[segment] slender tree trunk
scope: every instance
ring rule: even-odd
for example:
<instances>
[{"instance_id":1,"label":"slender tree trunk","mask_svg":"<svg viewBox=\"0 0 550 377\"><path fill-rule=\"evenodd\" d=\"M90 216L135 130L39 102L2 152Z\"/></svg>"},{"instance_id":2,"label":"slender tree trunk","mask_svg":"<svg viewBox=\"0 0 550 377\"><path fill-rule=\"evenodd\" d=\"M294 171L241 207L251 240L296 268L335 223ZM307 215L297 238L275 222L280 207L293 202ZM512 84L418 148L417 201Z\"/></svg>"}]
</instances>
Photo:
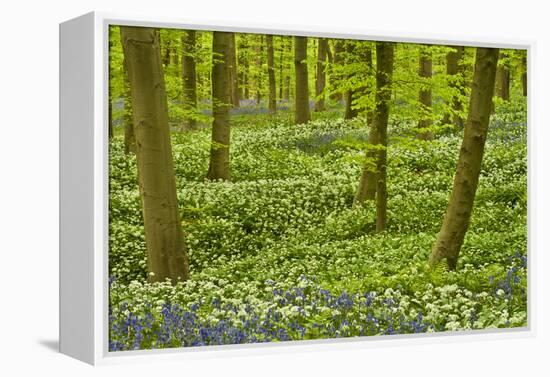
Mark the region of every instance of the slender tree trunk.
<instances>
[{"instance_id":1,"label":"slender tree trunk","mask_svg":"<svg viewBox=\"0 0 550 377\"><path fill-rule=\"evenodd\" d=\"M348 89L345 94L345 108L344 119L352 119L358 116L358 109L354 108L353 103L356 92L354 89ZM351 64L353 62L355 53L355 41L348 41L346 48L347 56L347 64ZM348 76L348 81L350 78Z\"/></svg>"},{"instance_id":2,"label":"slender tree trunk","mask_svg":"<svg viewBox=\"0 0 550 377\"><path fill-rule=\"evenodd\" d=\"M308 87L307 47L307 37L295 36L294 38L295 62L295 74L296 78L295 87L295 124L302 124L310 121L310 115Z\"/></svg>"},{"instance_id":3,"label":"slender tree trunk","mask_svg":"<svg viewBox=\"0 0 550 377\"><path fill-rule=\"evenodd\" d=\"M283 99L283 88L284 74L283 76L284 68L284 41L285 41L283 37L281 37L281 41L279 53L279 93L278 97L281 102Z\"/></svg>"},{"instance_id":4,"label":"slender tree trunk","mask_svg":"<svg viewBox=\"0 0 550 377\"><path fill-rule=\"evenodd\" d=\"M245 99L249 99L250 97L250 83L249 79L250 75L249 70L249 62L248 57L246 60L245 58L244 69L244 82L243 87L244 85L243 94Z\"/></svg>"},{"instance_id":5,"label":"slender tree trunk","mask_svg":"<svg viewBox=\"0 0 550 377\"><path fill-rule=\"evenodd\" d=\"M521 58L522 65L521 63L522 69L521 74L522 90L523 96L527 97L527 51L522 51L522 60Z\"/></svg>"},{"instance_id":6,"label":"slender tree trunk","mask_svg":"<svg viewBox=\"0 0 550 377\"><path fill-rule=\"evenodd\" d=\"M331 49L327 39L326 47L326 51L328 66L330 66L334 63L333 56ZM327 69L327 73L328 75L328 71Z\"/></svg>"},{"instance_id":7,"label":"slender tree trunk","mask_svg":"<svg viewBox=\"0 0 550 377\"><path fill-rule=\"evenodd\" d=\"M376 195L377 179L376 163L377 153L375 150L368 150L366 153L366 161L364 165L355 200L355 205L363 205L366 200L374 200ZM374 125L375 113L374 109L367 109L367 122L369 129L369 145L375 145L379 144L378 133ZM369 72L373 72L372 52L372 48L368 48L366 52L365 59ZM371 88L366 88L365 95L370 96L374 93Z\"/></svg>"},{"instance_id":8,"label":"slender tree trunk","mask_svg":"<svg viewBox=\"0 0 550 377\"><path fill-rule=\"evenodd\" d=\"M212 80L212 104L213 110L212 139L209 169L206 177L211 180L221 179L222 180L230 180L230 157L229 153L230 143L230 116L229 112L231 104L231 100L229 72L229 68L231 33L214 31L213 36Z\"/></svg>"},{"instance_id":9,"label":"slender tree trunk","mask_svg":"<svg viewBox=\"0 0 550 377\"><path fill-rule=\"evenodd\" d=\"M168 120L168 110L163 71L160 52L159 34L157 30L149 28L121 26L120 28L131 91L139 183L141 194L146 243L148 255L149 281L153 282L164 281L167 277L173 282L187 280L189 275L187 252L180 221Z\"/></svg>"},{"instance_id":10,"label":"slender tree trunk","mask_svg":"<svg viewBox=\"0 0 550 377\"><path fill-rule=\"evenodd\" d=\"M462 129L464 120L460 113L463 109L463 105L461 99L465 93L465 76L463 60L464 50L464 46L450 46L454 49L446 54L446 71L448 79L448 85L453 91L451 102L449 105L450 110L446 112L442 121L443 124L453 124L457 129Z\"/></svg>"},{"instance_id":11,"label":"slender tree trunk","mask_svg":"<svg viewBox=\"0 0 550 377\"><path fill-rule=\"evenodd\" d=\"M505 101L509 101L510 97L509 98L510 76L510 71L508 65L504 61L497 67L496 78L495 91L495 95ZM499 57L499 60L504 59L505 57L502 52Z\"/></svg>"},{"instance_id":12,"label":"slender tree trunk","mask_svg":"<svg viewBox=\"0 0 550 377\"><path fill-rule=\"evenodd\" d=\"M238 108L240 105L240 99L238 81L238 77L237 54L236 47L235 34L231 33L230 41L229 58L229 69L230 83L231 99L231 103L234 108Z\"/></svg>"},{"instance_id":13,"label":"slender tree trunk","mask_svg":"<svg viewBox=\"0 0 550 377\"><path fill-rule=\"evenodd\" d=\"M257 47L257 58L256 63L258 67L257 82L256 81L257 86L257 90L256 97L257 104L261 104L262 94L262 93L263 70L261 68L263 64L263 35L260 35L259 45Z\"/></svg>"},{"instance_id":14,"label":"slender tree trunk","mask_svg":"<svg viewBox=\"0 0 550 377\"><path fill-rule=\"evenodd\" d=\"M241 72L242 79L241 82L241 98L245 99L249 99L250 94L249 93L249 61L250 55L248 41L248 35L242 34L240 37L240 47L239 51L241 51L239 58L239 62L238 64L242 67Z\"/></svg>"},{"instance_id":15,"label":"slender tree trunk","mask_svg":"<svg viewBox=\"0 0 550 377\"><path fill-rule=\"evenodd\" d=\"M266 35L267 54L268 70L269 91L268 102L268 109L271 114L276 114L276 90L275 67L274 59L273 36L271 35Z\"/></svg>"},{"instance_id":16,"label":"slender tree trunk","mask_svg":"<svg viewBox=\"0 0 550 377\"><path fill-rule=\"evenodd\" d=\"M196 32L192 30L184 31L182 38L182 67L183 95L184 123L182 128L185 129L192 130L197 128L196 111L197 113L197 82L195 57L196 45Z\"/></svg>"},{"instance_id":17,"label":"slender tree trunk","mask_svg":"<svg viewBox=\"0 0 550 377\"><path fill-rule=\"evenodd\" d=\"M109 79L109 84L108 91L109 89L108 98L108 137L110 141L114 135L113 123L112 110L112 105L114 100L113 95L113 89L111 84L112 82L112 57L113 56L109 55L108 65ZM113 44L109 37L109 51L112 51Z\"/></svg>"},{"instance_id":18,"label":"slender tree trunk","mask_svg":"<svg viewBox=\"0 0 550 377\"><path fill-rule=\"evenodd\" d=\"M170 39L167 38L165 42L164 41L165 48L162 62L165 68L169 66L170 62L170 53L171 43Z\"/></svg>"},{"instance_id":19,"label":"slender tree trunk","mask_svg":"<svg viewBox=\"0 0 550 377\"><path fill-rule=\"evenodd\" d=\"M326 60L327 56L328 40L325 38L318 38L318 49L316 69L316 90L315 94L316 98L315 107L315 111L319 112L325 110L325 104L324 91L326 83Z\"/></svg>"},{"instance_id":20,"label":"slender tree trunk","mask_svg":"<svg viewBox=\"0 0 550 377\"><path fill-rule=\"evenodd\" d=\"M284 100L289 101L290 99L291 83L291 79L290 75L286 75L285 78L285 83L284 87L283 98Z\"/></svg>"},{"instance_id":21,"label":"slender tree trunk","mask_svg":"<svg viewBox=\"0 0 550 377\"><path fill-rule=\"evenodd\" d=\"M325 70L325 88L327 84L329 85L329 90L332 90L332 80L333 72L334 60L334 56L331 49L331 45L329 40L327 40L326 50L327 52L327 60ZM329 93L329 99L333 98L332 97ZM328 83L327 82L328 79Z\"/></svg>"},{"instance_id":22,"label":"slender tree trunk","mask_svg":"<svg viewBox=\"0 0 550 377\"><path fill-rule=\"evenodd\" d=\"M172 54L172 64L176 65L176 66L181 63L179 56L177 47L174 47Z\"/></svg>"},{"instance_id":23,"label":"slender tree trunk","mask_svg":"<svg viewBox=\"0 0 550 377\"><path fill-rule=\"evenodd\" d=\"M330 81L332 88L336 88L339 77L335 72L335 67L340 67L343 61L342 57L343 49L343 40L337 39L334 42L334 46L333 65L331 70ZM342 93L338 91L334 91L330 97L333 101L340 102L342 101Z\"/></svg>"},{"instance_id":24,"label":"slender tree trunk","mask_svg":"<svg viewBox=\"0 0 550 377\"><path fill-rule=\"evenodd\" d=\"M419 117L418 128L423 129L431 127L433 123L432 118L432 91L431 87L432 67L432 55L430 50L430 46L420 46L419 63L419 77L422 82L422 86L419 91ZM433 140L433 134L431 131L421 130L418 135L418 138L422 140Z\"/></svg>"},{"instance_id":25,"label":"slender tree trunk","mask_svg":"<svg viewBox=\"0 0 550 377\"><path fill-rule=\"evenodd\" d=\"M394 44L390 42L376 42L376 57L377 61L376 84L376 98L374 127L377 133L376 139L378 143L382 148L377 152L377 164L376 209L376 232L385 232L387 220L387 131L392 91L392 82L394 58Z\"/></svg>"},{"instance_id":26,"label":"slender tree trunk","mask_svg":"<svg viewBox=\"0 0 550 377\"><path fill-rule=\"evenodd\" d=\"M455 269L462 244L469 225L480 173L482 160L488 129L492 98L495 86L495 79L499 54L498 49L484 48L477 49L472 91L470 97L469 113L465 126L463 140L459 155L458 162L451 194L442 226L432 250L430 263L433 267L445 258L449 270Z\"/></svg>"},{"instance_id":27,"label":"slender tree trunk","mask_svg":"<svg viewBox=\"0 0 550 377\"><path fill-rule=\"evenodd\" d=\"M247 72L244 77L244 85L245 87L243 91L244 97L245 99L249 99L250 98L249 81L249 77L248 72ZM248 62L245 67L247 68L249 67Z\"/></svg>"},{"instance_id":28,"label":"slender tree trunk","mask_svg":"<svg viewBox=\"0 0 550 377\"><path fill-rule=\"evenodd\" d=\"M109 94L109 108L107 109L108 113L107 113L109 125L109 139L110 141L113 137L115 132L114 133L113 124L113 100L112 95ZM111 91L110 89L109 92Z\"/></svg>"},{"instance_id":29,"label":"slender tree trunk","mask_svg":"<svg viewBox=\"0 0 550 377\"><path fill-rule=\"evenodd\" d=\"M283 99L287 100L287 102L290 98L291 84L291 67L287 65L286 68L285 73L284 84ZM293 38L289 37L284 40L288 43L286 43L284 48L288 50L287 51L288 56L292 56L292 39Z\"/></svg>"},{"instance_id":30,"label":"slender tree trunk","mask_svg":"<svg viewBox=\"0 0 550 377\"><path fill-rule=\"evenodd\" d=\"M210 78L211 74L210 70L203 72L197 68L196 70L197 97L197 103L199 104L202 99L211 99L211 91ZM199 54L200 48L205 42L205 33L203 32L195 31L195 45L197 53L195 56L195 62L196 68L206 65L205 59Z\"/></svg>"}]
</instances>

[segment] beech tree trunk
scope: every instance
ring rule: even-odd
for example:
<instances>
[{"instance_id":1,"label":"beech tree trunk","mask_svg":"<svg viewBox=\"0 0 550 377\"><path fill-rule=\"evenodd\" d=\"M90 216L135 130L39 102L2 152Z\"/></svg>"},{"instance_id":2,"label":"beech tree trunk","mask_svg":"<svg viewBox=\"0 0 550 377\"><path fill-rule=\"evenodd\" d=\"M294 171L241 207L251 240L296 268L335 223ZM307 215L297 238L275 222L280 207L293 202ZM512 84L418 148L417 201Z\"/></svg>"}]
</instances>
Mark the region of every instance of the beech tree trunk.
<instances>
[{"instance_id":1,"label":"beech tree trunk","mask_svg":"<svg viewBox=\"0 0 550 377\"><path fill-rule=\"evenodd\" d=\"M195 55L196 49L196 32L192 30L184 31L182 38L182 64L183 98L184 120L183 129L193 130L197 128L196 114L197 110L197 81Z\"/></svg>"},{"instance_id":2,"label":"beech tree trunk","mask_svg":"<svg viewBox=\"0 0 550 377\"><path fill-rule=\"evenodd\" d=\"M279 93L278 97L281 102L283 98L283 86L284 74L283 76L284 68L284 38L281 38L281 43L279 53Z\"/></svg>"},{"instance_id":3,"label":"beech tree trunk","mask_svg":"<svg viewBox=\"0 0 550 377\"><path fill-rule=\"evenodd\" d=\"M108 106L108 137L110 141L112 139L114 135L113 119L112 112L113 114L112 107L112 102L113 100L111 96L110 95Z\"/></svg>"},{"instance_id":4,"label":"beech tree trunk","mask_svg":"<svg viewBox=\"0 0 550 377\"><path fill-rule=\"evenodd\" d=\"M230 85L231 99L231 103L234 108L238 108L240 105L240 100L238 80L238 76L237 55L236 47L235 34L231 33L230 39L229 60L229 67Z\"/></svg>"},{"instance_id":5,"label":"beech tree trunk","mask_svg":"<svg viewBox=\"0 0 550 377\"><path fill-rule=\"evenodd\" d=\"M376 42L376 50L377 70L376 74L375 115L374 124L376 135L375 139L382 148L377 153L377 165L376 169L377 173L376 198L376 232L380 233L386 229L387 219L387 134L387 130L392 90L392 82L394 58L394 44L390 42Z\"/></svg>"},{"instance_id":6,"label":"beech tree trunk","mask_svg":"<svg viewBox=\"0 0 550 377\"><path fill-rule=\"evenodd\" d=\"M283 95L283 100L290 100L290 82L291 84L290 77L292 68L285 59L285 67ZM292 37L288 37L284 39L283 45L283 49L287 52L287 56L292 56Z\"/></svg>"},{"instance_id":7,"label":"beech tree trunk","mask_svg":"<svg viewBox=\"0 0 550 377\"><path fill-rule=\"evenodd\" d=\"M343 61L342 57L343 49L343 40L337 39L334 42L334 48L333 61L331 70L330 81L332 89L337 87L336 83L338 80L339 75L335 74L335 67L340 67ZM333 101L337 101L338 102L342 101L342 93L338 91L334 91L330 97Z\"/></svg>"},{"instance_id":8,"label":"beech tree trunk","mask_svg":"<svg viewBox=\"0 0 550 377\"><path fill-rule=\"evenodd\" d=\"M229 67L231 36L232 33L214 31L213 37L212 78L212 110L213 114L212 135L212 140L210 154L210 160L207 178L211 180L230 180L230 171L229 167L230 161L229 151L230 145L230 113L231 101Z\"/></svg>"},{"instance_id":9,"label":"beech tree trunk","mask_svg":"<svg viewBox=\"0 0 550 377\"><path fill-rule=\"evenodd\" d=\"M127 155L136 152L136 146L134 130L132 116L132 111L131 98L130 87L126 65L125 58L123 62L124 76L124 138L125 154Z\"/></svg>"},{"instance_id":10,"label":"beech tree trunk","mask_svg":"<svg viewBox=\"0 0 550 377\"><path fill-rule=\"evenodd\" d=\"M422 82L422 86L419 91L419 117L418 128L422 129L431 127L433 125L432 116L432 91L431 87L432 67L432 55L430 50L430 46L420 46L419 63L419 77ZM422 140L433 140L433 133L425 130L421 130L418 135L418 138Z\"/></svg>"},{"instance_id":11,"label":"beech tree trunk","mask_svg":"<svg viewBox=\"0 0 550 377\"><path fill-rule=\"evenodd\" d=\"M327 56L328 40L325 38L318 38L318 45L316 71L316 89L315 93L316 99L314 110L318 112L325 110L325 104L324 91L326 83L326 62Z\"/></svg>"},{"instance_id":12,"label":"beech tree trunk","mask_svg":"<svg viewBox=\"0 0 550 377\"><path fill-rule=\"evenodd\" d=\"M114 135L113 123L112 110L112 106L114 98L113 97L113 89L111 84L112 82L111 67L112 61L112 57L113 56L109 55L108 66L109 77L108 96L108 137L110 141ZM112 51L113 43L109 37L109 51Z\"/></svg>"},{"instance_id":13,"label":"beech tree trunk","mask_svg":"<svg viewBox=\"0 0 550 377\"><path fill-rule=\"evenodd\" d=\"M244 99L249 99L250 97L250 81L249 77L250 77L249 67L249 63L248 59L245 59L244 68L244 72L243 77L244 75L243 82L243 87L244 85L243 93Z\"/></svg>"},{"instance_id":14,"label":"beech tree trunk","mask_svg":"<svg viewBox=\"0 0 550 377\"><path fill-rule=\"evenodd\" d=\"M290 70L291 72L291 67L287 66L287 67L284 79L284 84L283 99L288 100L290 99L291 83L291 77ZM287 50L288 55L292 55L292 39L290 38L286 38L288 39L284 39L289 43L285 43L285 47Z\"/></svg>"},{"instance_id":15,"label":"beech tree trunk","mask_svg":"<svg viewBox=\"0 0 550 377\"><path fill-rule=\"evenodd\" d=\"M249 54L248 35L242 34L240 37L240 51L242 51L238 58L238 64L242 67L241 72L241 98L245 99L249 99Z\"/></svg>"},{"instance_id":16,"label":"beech tree trunk","mask_svg":"<svg viewBox=\"0 0 550 377\"><path fill-rule=\"evenodd\" d=\"M522 51L522 71L521 75L522 89L523 96L527 96L527 51Z\"/></svg>"},{"instance_id":17,"label":"beech tree trunk","mask_svg":"<svg viewBox=\"0 0 550 377\"><path fill-rule=\"evenodd\" d=\"M328 73L328 67L333 64L333 55L330 46L327 39L326 49L327 63L328 63L327 70L327 75Z\"/></svg>"},{"instance_id":18,"label":"beech tree trunk","mask_svg":"<svg viewBox=\"0 0 550 377\"><path fill-rule=\"evenodd\" d=\"M453 91L451 102L449 106L451 110L446 112L442 121L443 124L454 124L454 126L460 129L463 127L464 120L460 113L463 109L463 105L461 99L465 93L465 74L464 65L462 61L464 53L464 46L450 46L454 49L446 54L446 73L448 77L448 85Z\"/></svg>"},{"instance_id":19,"label":"beech tree trunk","mask_svg":"<svg viewBox=\"0 0 550 377\"><path fill-rule=\"evenodd\" d=\"M358 110L355 108L353 108L353 103L355 94L355 90L351 89L348 89L345 94L345 108L344 119L352 119L358 116ZM348 41L346 48L348 62L351 63L352 60L355 53L355 41Z\"/></svg>"},{"instance_id":20,"label":"beech tree trunk","mask_svg":"<svg viewBox=\"0 0 550 377\"><path fill-rule=\"evenodd\" d=\"M181 63L180 58L179 60L178 50L175 46L172 53L172 64L176 65L176 66Z\"/></svg>"},{"instance_id":21,"label":"beech tree trunk","mask_svg":"<svg viewBox=\"0 0 550 377\"><path fill-rule=\"evenodd\" d=\"M256 100L257 104L261 104L262 94L262 93L263 70L261 68L263 64L263 35L259 35L259 43L257 47L257 58L256 62L258 69L256 84L257 85L256 90Z\"/></svg>"},{"instance_id":22,"label":"beech tree trunk","mask_svg":"<svg viewBox=\"0 0 550 377\"><path fill-rule=\"evenodd\" d=\"M462 145L460 151L452 190L441 229L437 236L430 259L430 265L434 266L445 259L449 269L453 271L456 267L460 250L469 225L480 173L482 160L491 111L492 98L495 86L495 79L499 54L498 49L486 48L477 48L474 75L468 117L465 125Z\"/></svg>"},{"instance_id":23,"label":"beech tree trunk","mask_svg":"<svg viewBox=\"0 0 550 377\"><path fill-rule=\"evenodd\" d=\"M294 38L295 62L295 75L296 79L295 84L295 124L303 124L310 121L309 95L308 92L308 78L307 55L307 37L295 36Z\"/></svg>"},{"instance_id":24,"label":"beech tree trunk","mask_svg":"<svg viewBox=\"0 0 550 377\"><path fill-rule=\"evenodd\" d=\"M504 62L497 67L496 77L495 90L495 95L505 101L509 101L510 97L510 71L508 65ZM506 58L502 53L501 53L498 60Z\"/></svg>"},{"instance_id":25,"label":"beech tree trunk","mask_svg":"<svg viewBox=\"0 0 550 377\"><path fill-rule=\"evenodd\" d=\"M269 113L274 114L276 113L276 89L275 66L274 60L273 35L266 35L267 54L268 70L269 91L268 102L268 107Z\"/></svg>"},{"instance_id":26,"label":"beech tree trunk","mask_svg":"<svg viewBox=\"0 0 550 377\"><path fill-rule=\"evenodd\" d=\"M170 48L171 46L170 39L166 39L165 44L164 42L165 48L165 49L163 57L163 63L164 67L168 67L168 66L170 63Z\"/></svg>"},{"instance_id":27,"label":"beech tree trunk","mask_svg":"<svg viewBox=\"0 0 550 377\"><path fill-rule=\"evenodd\" d=\"M148 257L149 281L154 282L163 281L168 278L173 282L187 280L189 276L189 268L187 252L180 221L168 120L168 111L158 31L150 28L121 26L120 29L131 92L139 183L145 229L145 235Z\"/></svg>"}]
</instances>

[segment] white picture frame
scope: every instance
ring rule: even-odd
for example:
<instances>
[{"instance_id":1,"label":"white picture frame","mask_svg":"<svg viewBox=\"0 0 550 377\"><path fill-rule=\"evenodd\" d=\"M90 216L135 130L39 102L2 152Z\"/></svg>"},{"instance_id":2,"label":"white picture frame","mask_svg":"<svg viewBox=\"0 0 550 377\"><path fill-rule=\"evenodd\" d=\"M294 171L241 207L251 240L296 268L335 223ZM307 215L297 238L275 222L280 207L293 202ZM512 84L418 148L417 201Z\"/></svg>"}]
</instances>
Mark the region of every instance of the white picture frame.
<instances>
[{"instance_id":1,"label":"white picture frame","mask_svg":"<svg viewBox=\"0 0 550 377\"><path fill-rule=\"evenodd\" d=\"M174 359L220 356L219 350L223 350L223 356L280 352L293 352L295 346L310 350L319 350L327 347L345 349L359 344L363 347L379 347L392 345L396 342L421 344L425 343L471 341L482 338L496 340L520 337L531 337L535 335L536 322L533 298L534 269L530 268L536 263L536 255L532 251L532 233L528 235L529 256L528 263L528 324L526 328L394 336L300 341L272 344L253 344L115 352L108 352L108 130L107 126L108 76L108 25L126 25L168 28L245 32L377 40L438 44L528 49L528 81L532 82L532 58L535 48L535 41L525 40L463 37L416 33L386 33L382 31L340 29L324 30L310 26L240 24L233 22L210 22L172 18L138 16L92 12L60 24L60 327L60 352L90 364L107 364L148 359L152 357ZM532 114L528 113L528 155L532 156ZM528 164L528 182L532 182L532 164ZM530 220L532 215L530 199L528 206ZM532 103L530 86L527 100ZM529 198L533 188L528 184Z\"/></svg>"}]
</instances>

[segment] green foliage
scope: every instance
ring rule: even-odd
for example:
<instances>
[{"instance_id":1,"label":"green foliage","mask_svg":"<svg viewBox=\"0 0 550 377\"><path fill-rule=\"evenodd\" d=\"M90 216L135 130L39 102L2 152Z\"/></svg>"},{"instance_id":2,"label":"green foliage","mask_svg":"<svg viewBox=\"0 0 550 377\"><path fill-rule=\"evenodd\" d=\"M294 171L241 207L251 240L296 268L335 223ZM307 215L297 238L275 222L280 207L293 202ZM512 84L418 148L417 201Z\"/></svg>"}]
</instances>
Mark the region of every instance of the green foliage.
<instances>
[{"instance_id":1,"label":"green foliage","mask_svg":"<svg viewBox=\"0 0 550 377\"><path fill-rule=\"evenodd\" d=\"M279 304L270 293L274 288L265 283L272 280L280 290L301 285L301 276L311 277L316 283L307 284L311 296L319 286L331 292L375 292L380 299L372 309L377 316L389 315L383 300L391 299L399 303L400 318L412 321L420 312L433 331L526 325L525 270L508 271L518 264L510 259L516 252L526 253L526 154L524 129L521 137L504 141L499 137L489 138L471 225L461 252L457 272L448 272L444 263L434 268L428 267L427 260L447 204L461 138L451 134L428 143L404 137L393 137L389 146L389 230L381 236L374 233L375 206L369 201L362 207L353 207L352 203L362 166L356 160L372 147L365 142L368 130L362 121L322 120L297 128L287 122L267 117L256 124L249 124L244 117L233 128L231 145L233 182L205 182L210 141L208 130L173 134L173 145L182 222L190 257L191 280L184 285L146 284L146 254L135 170L135 159L123 155L122 138L117 136L111 143L110 176L110 274L113 278L110 300L115 315L123 315L122 306L133 313L161 318L164 302L188 308L195 304L200 306L199 317L206 321L223 319L237 325L245 320L231 311L216 310L208 304L214 297L241 307L251 305L265 314L269 307L287 318L293 318L293 304ZM308 339L328 335L314 323L341 323L332 321L359 321L360 308L334 316L334 309L320 309L309 316L297 315ZM390 136L409 129L410 125L395 122L390 128ZM297 339L302 337L282 321L282 325ZM504 130L497 117L490 129Z\"/></svg>"}]
</instances>

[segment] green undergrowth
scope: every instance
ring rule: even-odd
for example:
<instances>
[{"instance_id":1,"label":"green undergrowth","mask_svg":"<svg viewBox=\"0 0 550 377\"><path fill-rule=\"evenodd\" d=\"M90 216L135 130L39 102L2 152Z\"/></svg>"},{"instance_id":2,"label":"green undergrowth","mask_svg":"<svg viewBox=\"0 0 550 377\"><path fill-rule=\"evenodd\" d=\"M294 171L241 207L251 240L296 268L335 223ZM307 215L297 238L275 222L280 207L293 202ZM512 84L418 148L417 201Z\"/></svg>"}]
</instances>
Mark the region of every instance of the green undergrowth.
<instances>
[{"instance_id":1,"label":"green undergrowth","mask_svg":"<svg viewBox=\"0 0 550 377\"><path fill-rule=\"evenodd\" d=\"M189 254L191 279L187 284L148 284L146 253L134 156L124 156L123 137L116 135L110 146L110 205L109 268L111 279L110 302L115 318L132 313L151 313L154 318L161 315L162 305L168 302L185 307L200 303L200 318L222 315L207 304L214 296L244 304L252 296L254 305L274 305L273 286L286 290L299 286L304 279L336 295L346 292L351 295L375 292L403 303L403 318L412 318L420 312L436 331L526 325L526 262L527 246L526 127L519 125L506 126L507 120L494 118L491 124L471 223L461 253L457 270L449 273L444 267L428 268L427 261L444 214L452 185L461 139L460 132L445 133L432 142L414 141L402 135L414 124L392 121L388 151L388 230L381 235L374 232L375 209L373 203L354 208L353 201L365 154L362 146L368 135L368 128L362 118L346 121L330 117L299 126L291 125L283 118L252 124L240 119L232 129L231 152L231 183L206 181L210 135L208 130L173 134L172 139L181 219ZM306 334L316 334L311 324L320 319L321 313L300 322ZM156 347L154 342L144 347Z\"/></svg>"}]
</instances>

